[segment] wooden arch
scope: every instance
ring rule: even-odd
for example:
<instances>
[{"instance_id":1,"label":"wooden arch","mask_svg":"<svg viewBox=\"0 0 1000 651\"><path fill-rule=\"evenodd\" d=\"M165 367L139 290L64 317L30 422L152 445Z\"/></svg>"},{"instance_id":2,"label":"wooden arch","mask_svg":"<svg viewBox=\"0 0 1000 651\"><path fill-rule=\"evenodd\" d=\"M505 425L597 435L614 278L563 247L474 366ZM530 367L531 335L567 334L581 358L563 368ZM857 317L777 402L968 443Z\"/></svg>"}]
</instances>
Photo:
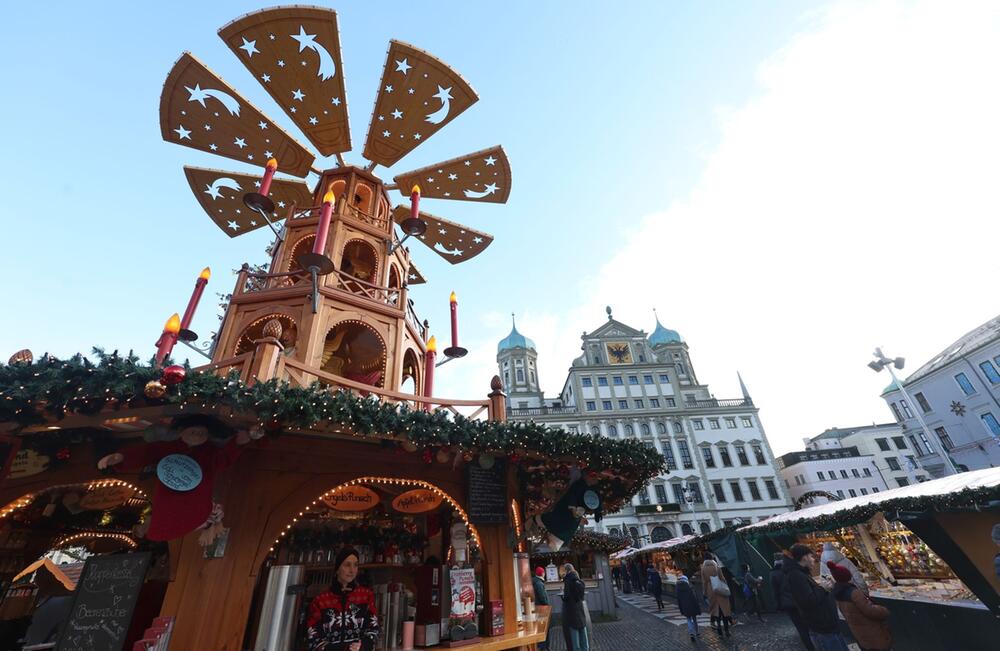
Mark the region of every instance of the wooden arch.
<instances>
[{"instance_id":1,"label":"wooden arch","mask_svg":"<svg viewBox=\"0 0 1000 651\"><path fill-rule=\"evenodd\" d=\"M247 324L242 329L234 347L234 355L239 355L254 350L256 340L269 336L263 331L270 320L276 320L281 324L279 339L286 348L295 345L297 334L297 324L294 318L287 314L280 312L273 312L262 316L254 318Z\"/></svg>"}]
</instances>

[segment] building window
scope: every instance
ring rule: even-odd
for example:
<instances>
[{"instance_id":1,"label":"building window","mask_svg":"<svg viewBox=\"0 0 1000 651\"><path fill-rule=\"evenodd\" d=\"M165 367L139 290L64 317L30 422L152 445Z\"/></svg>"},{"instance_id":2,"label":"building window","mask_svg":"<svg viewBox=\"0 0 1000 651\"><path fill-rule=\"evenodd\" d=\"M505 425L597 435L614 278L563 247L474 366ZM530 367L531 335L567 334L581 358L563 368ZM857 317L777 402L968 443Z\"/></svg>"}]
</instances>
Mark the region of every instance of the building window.
<instances>
[{"instance_id":1,"label":"building window","mask_svg":"<svg viewBox=\"0 0 1000 651\"><path fill-rule=\"evenodd\" d=\"M638 385L639 383L638 376L633 375L629 375L631 376L628 376L628 381L629 385Z\"/></svg>"},{"instance_id":2,"label":"building window","mask_svg":"<svg viewBox=\"0 0 1000 651\"><path fill-rule=\"evenodd\" d=\"M669 383L669 376L666 374L660 374L659 377L659 381L662 383Z\"/></svg>"},{"instance_id":3,"label":"building window","mask_svg":"<svg viewBox=\"0 0 1000 651\"><path fill-rule=\"evenodd\" d=\"M665 424L661 422L662 423L657 423L657 432L662 435L667 433L667 429Z\"/></svg>"},{"instance_id":4,"label":"building window","mask_svg":"<svg viewBox=\"0 0 1000 651\"><path fill-rule=\"evenodd\" d=\"M713 468L716 466L714 456L710 447L706 446L701 448L702 453L704 462L707 468Z\"/></svg>"},{"instance_id":5,"label":"building window","mask_svg":"<svg viewBox=\"0 0 1000 651\"><path fill-rule=\"evenodd\" d=\"M664 398L666 408L667 407L672 408L676 406L676 404L674 398L670 397L665 397L667 398Z\"/></svg>"},{"instance_id":6,"label":"building window","mask_svg":"<svg viewBox=\"0 0 1000 651\"><path fill-rule=\"evenodd\" d=\"M618 407L621 409L628 409L628 402L629 401L622 399L618 401Z\"/></svg>"},{"instance_id":7,"label":"building window","mask_svg":"<svg viewBox=\"0 0 1000 651\"><path fill-rule=\"evenodd\" d=\"M860 478L860 474L858 469L854 468L852 471L853 476L857 478Z\"/></svg>"},{"instance_id":8,"label":"building window","mask_svg":"<svg viewBox=\"0 0 1000 651\"><path fill-rule=\"evenodd\" d=\"M881 451L889 451L890 449L889 443L887 439L883 438L874 439Z\"/></svg>"},{"instance_id":9,"label":"building window","mask_svg":"<svg viewBox=\"0 0 1000 651\"><path fill-rule=\"evenodd\" d=\"M506 387L510 387L510 376L509 371L504 371L504 383Z\"/></svg>"},{"instance_id":10,"label":"building window","mask_svg":"<svg viewBox=\"0 0 1000 651\"><path fill-rule=\"evenodd\" d=\"M693 535L694 531L690 523L682 523L682 535Z\"/></svg>"},{"instance_id":11,"label":"building window","mask_svg":"<svg viewBox=\"0 0 1000 651\"><path fill-rule=\"evenodd\" d=\"M1000 437L1000 423L991 412L987 412L980 417L989 431L994 437Z\"/></svg>"},{"instance_id":12,"label":"building window","mask_svg":"<svg viewBox=\"0 0 1000 651\"><path fill-rule=\"evenodd\" d=\"M618 433L617 434L617 429L615 425L611 425L609 426L608 427L608 435L612 437L617 437Z\"/></svg>"},{"instance_id":13,"label":"building window","mask_svg":"<svg viewBox=\"0 0 1000 651\"><path fill-rule=\"evenodd\" d=\"M753 426L753 422L751 418L749 417L742 417L742 426L746 428L754 427Z\"/></svg>"},{"instance_id":14,"label":"building window","mask_svg":"<svg viewBox=\"0 0 1000 651\"><path fill-rule=\"evenodd\" d=\"M900 465L896 457L886 457L885 460L889 468L893 471L900 471L901 469Z\"/></svg>"},{"instance_id":15,"label":"building window","mask_svg":"<svg viewBox=\"0 0 1000 651\"><path fill-rule=\"evenodd\" d=\"M749 462L747 454L744 445L734 445L737 455L737 457L741 466L748 466Z\"/></svg>"},{"instance_id":16,"label":"building window","mask_svg":"<svg viewBox=\"0 0 1000 651\"><path fill-rule=\"evenodd\" d=\"M743 494L739 483L735 481L729 482L731 492L735 502L743 502L744 500Z\"/></svg>"},{"instance_id":17,"label":"building window","mask_svg":"<svg viewBox=\"0 0 1000 651\"><path fill-rule=\"evenodd\" d=\"M584 387L592 387L593 385L592 378L588 377L582 377L581 380L581 385Z\"/></svg>"},{"instance_id":18,"label":"building window","mask_svg":"<svg viewBox=\"0 0 1000 651\"><path fill-rule=\"evenodd\" d=\"M836 480L836 473L833 471L828 471L828 478L831 480Z\"/></svg>"},{"instance_id":19,"label":"building window","mask_svg":"<svg viewBox=\"0 0 1000 651\"><path fill-rule=\"evenodd\" d=\"M659 408L660 406L660 402L658 398L651 398L650 400L650 404L651 408Z\"/></svg>"},{"instance_id":20,"label":"building window","mask_svg":"<svg viewBox=\"0 0 1000 651\"><path fill-rule=\"evenodd\" d=\"M818 471L817 474L819 482L820 481L825 481L826 478L825 477L822 471Z\"/></svg>"},{"instance_id":21,"label":"building window","mask_svg":"<svg viewBox=\"0 0 1000 651\"><path fill-rule=\"evenodd\" d=\"M770 498L773 499L779 499L779 497L774 481L769 479L764 480L765 487Z\"/></svg>"},{"instance_id":22,"label":"building window","mask_svg":"<svg viewBox=\"0 0 1000 651\"><path fill-rule=\"evenodd\" d=\"M602 403L602 408L607 411L609 411L613 409L612 401L608 400L603 400Z\"/></svg>"},{"instance_id":23,"label":"building window","mask_svg":"<svg viewBox=\"0 0 1000 651\"><path fill-rule=\"evenodd\" d=\"M645 505L650 505L650 499L647 490L643 489L638 493L640 504Z\"/></svg>"},{"instance_id":24,"label":"building window","mask_svg":"<svg viewBox=\"0 0 1000 651\"><path fill-rule=\"evenodd\" d=\"M524 373L522 368L517 368L516 371L516 381L520 383L524 383Z\"/></svg>"},{"instance_id":25,"label":"building window","mask_svg":"<svg viewBox=\"0 0 1000 651\"><path fill-rule=\"evenodd\" d=\"M959 373L954 376L956 381L962 390L965 395L971 395L975 393L975 390L971 383L967 377L964 373Z\"/></svg>"},{"instance_id":26,"label":"building window","mask_svg":"<svg viewBox=\"0 0 1000 651\"><path fill-rule=\"evenodd\" d=\"M687 485L691 495L693 498L693 502L698 504L703 503L703 499L700 490L700 486L696 483L688 482Z\"/></svg>"},{"instance_id":27,"label":"building window","mask_svg":"<svg viewBox=\"0 0 1000 651\"><path fill-rule=\"evenodd\" d=\"M917 392L914 397L923 413L928 413L932 411L930 406L922 392Z\"/></svg>"},{"instance_id":28,"label":"building window","mask_svg":"<svg viewBox=\"0 0 1000 651\"><path fill-rule=\"evenodd\" d=\"M643 381L645 385L650 385L654 384L653 376L651 375L643 375Z\"/></svg>"},{"instance_id":29,"label":"building window","mask_svg":"<svg viewBox=\"0 0 1000 651\"><path fill-rule=\"evenodd\" d=\"M727 429L734 429L737 427L735 418L730 417L726 417L725 420L726 425Z\"/></svg>"},{"instance_id":30,"label":"building window","mask_svg":"<svg viewBox=\"0 0 1000 651\"><path fill-rule=\"evenodd\" d=\"M901 478L903 477L899 478L896 478L896 481L899 487L904 487L909 485L909 482L907 478Z\"/></svg>"},{"instance_id":31,"label":"building window","mask_svg":"<svg viewBox=\"0 0 1000 651\"><path fill-rule=\"evenodd\" d=\"M668 470L676 470L677 466L672 447L668 441L663 441L662 446L663 448L662 455L665 459Z\"/></svg>"},{"instance_id":32,"label":"building window","mask_svg":"<svg viewBox=\"0 0 1000 651\"><path fill-rule=\"evenodd\" d=\"M675 502L679 504L684 504L685 502L683 487L681 483L672 483L671 486L673 493Z\"/></svg>"},{"instance_id":33,"label":"building window","mask_svg":"<svg viewBox=\"0 0 1000 651\"><path fill-rule=\"evenodd\" d=\"M596 410L596 402L594 401L586 401L586 407L587 411L592 411Z\"/></svg>"},{"instance_id":34,"label":"building window","mask_svg":"<svg viewBox=\"0 0 1000 651\"><path fill-rule=\"evenodd\" d=\"M630 425L625 425L624 430L625 435L628 436L633 436L634 432L633 427Z\"/></svg>"},{"instance_id":35,"label":"building window","mask_svg":"<svg viewBox=\"0 0 1000 651\"><path fill-rule=\"evenodd\" d=\"M868 468L863 468L863 473L865 477L871 477L871 470Z\"/></svg>"},{"instance_id":36,"label":"building window","mask_svg":"<svg viewBox=\"0 0 1000 651\"><path fill-rule=\"evenodd\" d=\"M983 362L979 365L984 374L991 384L995 384L1000 383L1000 374L991 361L988 360Z\"/></svg>"},{"instance_id":37,"label":"building window","mask_svg":"<svg viewBox=\"0 0 1000 651\"><path fill-rule=\"evenodd\" d=\"M600 434L600 428L596 426L592 427L591 432L594 436L599 436Z\"/></svg>"},{"instance_id":38,"label":"building window","mask_svg":"<svg viewBox=\"0 0 1000 651\"><path fill-rule=\"evenodd\" d=\"M795 484L798 486L802 484L801 476L799 475L794 476Z\"/></svg>"},{"instance_id":39,"label":"building window","mask_svg":"<svg viewBox=\"0 0 1000 651\"><path fill-rule=\"evenodd\" d=\"M642 424L641 427L641 434L644 436L649 436L651 433L649 426L646 424Z\"/></svg>"},{"instance_id":40,"label":"building window","mask_svg":"<svg viewBox=\"0 0 1000 651\"><path fill-rule=\"evenodd\" d=\"M912 455L907 455L906 457L908 466L907 466L909 470L915 470L917 467L916 458Z\"/></svg>"},{"instance_id":41,"label":"building window","mask_svg":"<svg viewBox=\"0 0 1000 651\"><path fill-rule=\"evenodd\" d=\"M907 449L905 438L901 436L896 436L892 438L897 450L903 450Z\"/></svg>"},{"instance_id":42,"label":"building window","mask_svg":"<svg viewBox=\"0 0 1000 651\"><path fill-rule=\"evenodd\" d=\"M845 469L841 469L840 472L841 478L846 479L848 478L848 475L846 470Z\"/></svg>"},{"instance_id":43,"label":"building window","mask_svg":"<svg viewBox=\"0 0 1000 651\"><path fill-rule=\"evenodd\" d=\"M903 419L901 414L895 402L891 402L890 405L891 410L893 413L894 417L897 422L901 422Z\"/></svg>"},{"instance_id":44,"label":"building window","mask_svg":"<svg viewBox=\"0 0 1000 651\"><path fill-rule=\"evenodd\" d=\"M613 384L616 386L623 386L623 378L620 376L613 376Z\"/></svg>"},{"instance_id":45,"label":"building window","mask_svg":"<svg viewBox=\"0 0 1000 651\"><path fill-rule=\"evenodd\" d=\"M923 456L922 450L915 436L911 434L908 437L910 441L912 448L916 451L918 455Z\"/></svg>"},{"instance_id":46,"label":"building window","mask_svg":"<svg viewBox=\"0 0 1000 651\"><path fill-rule=\"evenodd\" d=\"M857 493L855 489L848 489L848 494L849 492L850 497L857 497Z\"/></svg>"},{"instance_id":47,"label":"building window","mask_svg":"<svg viewBox=\"0 0 1000 651\"><path fill-rule=\"evenodd\" d=\"M682 464L685 469L690 469L694 467L693 461L690 452L687 442L680 439L677 443Z\"/></svg>"},{"instance_id":48,"label":"building window","mask_svg":"<svg viewBox=\"0 0 1000 651\"><path fill-rule=\"evenodd\" d=\"M872 487L872 493L878 493L879 491L878 487Z\"/></svg>"},{"instance_id":49,"label":"building window","mask_svg":"<svg viewBox=\"0 0 1000 651\"><path fill-rule=\"evenodd\" d=\"M719 448L719 452L723 467L732 467L732 460L727 446L721 445Z\"/></svg>"},{"instance_id":50,"label":"building window","mask_svg":"<svg viewBox=\"0 0 1000 651\"><path fill-rule=\"evenodd\" d=\"M657 484L655 487L655 490L658 503L663 504L668 502L665 486L661 484Z\"/></svg>"},{"instance_id":51,"label":"building window","mask_svg":"<svg viewBox=\"0 0 1000 651\"><path fill-rule=\"evenodd\" d=\"M680 421L674 421L673 424L673 430L675 434L679 434L683 432L683 429L682 425Z\"/></svg>"},{"instance_id":52,"label":"building window","mask_svg":"<svg viewBox=\"0 0 1000 651\"><path fill-rule=\"evenodd\" d=\"M607 377L603 376L600 376L597 378L598 386L608 387L608 382Z\"/></svg>"},{"instance_id":53,"label":"building window","mask_svg":"<svg viewBox=\"0 0 1000 651\"><path fill-rule=\"evenodd\" d=\"M861 495L868 495L868 490L865 488L859 488Z\"/></svg>"},{"instance_id":54,"label":"building window","mask_svg":"<svg viewBox=\"0 0 1000 651\"><path fill-rule=\"evenodd\" d=\"M746 480L750 493L752 501L760 501L762 498L760 493L759 488L755 479Z\"/></svg>"},{"instance_id":55,"label":"building window","mask_svg":"<svg viewBox=\"0 0 1000 651\"><path fill-rule=\"evenodd\" d=\"M766 465L766 460L760 445L754 444L753 443L752 448L756 461L757 465Z\"/></svg>"},{"instance_id":56,"label":"building window","mask_svg":"<svg viewBox=\"0 0 1000 651\"><path fill-rule=\"evenodd\" d=\"M634 400L635 409L643 409L644 405L642 399L638 399Z\"/></svg>"},{"instance_id":57,"label":"building window","mask_svg":"<svg viewBox=\"0 0 1000 651\"><path fill-rule=\"evenodd\" d=\"M699 419L694 419L696 420L692 420L693 428L695 430L702 430L704 429L704 425L703 421Z\"/></svg>"},{"instance_id":58,"label":"building window","mask_svg":"<svg viewBox=\"0 0 1000 651\"><path fill-rule=\"evenodd\" d=\"M945 451L950 451L954 446L953 442L944 427L939 427L935 429L935 433L938 437L941 443L942 447Z\"/></svg>"},{"instance_id":59,"label":"building window","mask_svg":"<svg viewBox=\"0 0 1000 651\"><path fill-rule=\"evenodd\" d=\"M900 400L900 405L903 411L906 418L913 418L913 414L912 411L905 400Z\"/></svg>"},{"instance_id":60,"label":"building window","mask_svg":"<svg viewBox=\"0 0 1000 651\"><path fill-rule=\"evenodd\" d=\"M713 483L712 486L715 498L717 503L724 503L727 501L723 487L721 483Z\"/></svg>"},{"instance_id":61,"label":"building window","mask_svg":"<svg viewBox=\"0 0 1000 651\"><path fill-rule=\"evenodd\" d=\"M713 419L709 419L710 430L711 429L716 430L720 429L720 423L719 419L715 418L711 418Z\"/></svg>"}]
</instances>

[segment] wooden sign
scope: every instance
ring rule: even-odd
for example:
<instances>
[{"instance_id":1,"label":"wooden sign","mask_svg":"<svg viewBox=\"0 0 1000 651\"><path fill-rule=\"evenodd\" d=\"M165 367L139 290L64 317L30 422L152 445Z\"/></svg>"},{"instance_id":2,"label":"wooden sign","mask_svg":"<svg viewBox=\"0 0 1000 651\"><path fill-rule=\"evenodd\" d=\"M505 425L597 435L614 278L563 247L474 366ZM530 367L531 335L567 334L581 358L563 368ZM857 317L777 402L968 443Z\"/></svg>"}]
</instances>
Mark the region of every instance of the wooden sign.
<instances>
[{"instance_id":1,"label":"wooden sign","mask_svg":"<svg viewBox=\"0 0 1000 651\"><path fill-rule=\"evenodd\" d=\"M48 469L50 462L50 458L35 451L30 449L22 449L16 454L11 465L8 477L11 479L17 479L32 476L41 473Z\"/></svg>"},{"instance_id":2,"label":"wooden sign","mask_svg":"<svg viewBox=\"0 0 1000 651\"><path fill-rule=\"evenodd\" d=\"M504 460L498 459L492 467L485 469L476 464L467 464L467 509L469 520L472 524L504 524L508 522L507 479L506 464Z\"/></svg>"},{"instance_id":3,"label":"wooden sign","mask_svg":"<svg viewBox=\"0 0 1000 651\"><path fill-rule=\"evenodd\" d=\"M140 553L92 556L86 562L77 585L71 612L56 647L57 651L121 651L130 626L133 613L152 555L148 552Z\"/></svg>"},{"instance_id":4,"label":"wooden sign","mask_svg":"<svg viewBox=\"0 0 1000 651\"><path fill-rule=\"evenodd\" d=\"M438 508L443 500L441 495L427 489L419 488L402 493L393 500L392 505L393 509L402 513L414 514L427 512Z\"/></svg>"},{"instance_id":5,"label":"wooden sign","mask_svg":"<svg viewBox=\"0 0 1000 651\"><path fill-rule=\"evenodd\" d=\"M162 458L157 465L157 476L161 483L173 490L183 492L193 490L201 483L203 474L199 463L191 457L183 454L171 454Z\"/></svg>"},{"instance_id":6,"label":"wooden sign","mask_svg":"<svg viewBox=\"0 0 1000 651\"><path fill-rule=\"evenodd\" d=\"M363 486L350 486L338 489L322 498L323 502L332 509L340 511L366 511L377 505L380 501L379 495L374 491Z\"/></svg>"},{"instance_id":7,"label":"wooden sign","mask_svg":"<svg viewBox=\"0 0 1000 651\"><path fill-rule=\"evenodd\" d=\"M118 485L105 486L94 488L88 491L80 500L79 505L83 510L105 510L119 506L135 495L136 491L135 487L125 484L116 484Z\"/></svg>"}]
</instances>

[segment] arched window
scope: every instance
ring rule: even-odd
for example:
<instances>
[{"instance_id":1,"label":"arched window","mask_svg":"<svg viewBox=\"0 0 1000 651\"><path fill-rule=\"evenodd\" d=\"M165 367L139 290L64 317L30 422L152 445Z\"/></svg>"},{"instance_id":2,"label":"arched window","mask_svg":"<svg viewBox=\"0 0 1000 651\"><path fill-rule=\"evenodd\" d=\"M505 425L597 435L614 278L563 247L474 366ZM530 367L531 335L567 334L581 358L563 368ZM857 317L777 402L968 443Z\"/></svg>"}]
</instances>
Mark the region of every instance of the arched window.
<instances>
[{"instance_id":1,"label":"arched window","mask_svg":"<svg viewBox=\"0 0 1000 651\"><path fill-rule=\"evenodd\" d=\"M621 531L617 528L610 528L608 533L612 536L620 537L621 535Z\"/></svg>"},{"instance_id":2,"label":"arched window","mask_svg":"<svg viewBox=\"0 0 1000 651\"><path fill-rule=\"evenodd\" d=\"M642 435L647 436L651 434L650 429L648 425L646 424L642 424L641 427L641 431Z\"/></svg>"},{"instance_id":3,"label":"arched window","mask_svg":"<svg viewBox=\"0 0 1000 651\"><path fill-rule=\"evenodd\" d=\"M683 428L681 422L679 421L674 421L673 424L673 430L675 434L680 434L683 432Z\"/></svg>"},{"instance_id":4,"label":"arched window","mask_svg":"<svg viewBox=\"0 0 1000 651\"><path fill-rule=\"evenodd\" d=\"M704 522L701 522L699 526L700 530L702 534L707 534L711 532L710 528L708 524Z\"/></svg>"},{"instance_id":5,"label":"arched window","mask_svg":"<svg viewBox=\"0 0 1000 651\"><path fill-rule=\"evenodd\" d=\"M626 437L627 436L632 436L634 435L634 431L632 426L630 425L625 425L625 429L624 429Z\"/></svg>"},{"instance_id":6,"label":"arched window","mask_svg":"<svg viewBox=\"0 0 1000 651\"><path fill-rule=\"evenodd\" d=\"M600 436L600 428L594 425L591 429L591 433L596 436Z\"/></svg>"},{"instance_id":7,"label":"arched window","mask_svg":"<svg viewBox=\"0 0 1000 651\"><path fill-rule=\"evenodd\" d=\"M659 434L665 434L667 433L667 429L665 424L661 422L657 424L657 430Z\"/></svg>"},{"instance_id":8,"label":"arched window","mask_svg":"<svg viewBox=\"0 0 1000 651\"><path fill-rule=\"evenodd\" d=\"M653 528L650 533L651 541L653 543L666 541L673 537L672 533L667 526L659 525Z\"/></svg>"},{"instance_id":9,"label":"arched window","mask_svg":"<svg viewBox=\"0 0 1000 651\"><path fill-rule=\"evenodd\" d=\"M337 324L328 332L324 344L320 366L322 370L357 382L379 387L383 386L386 352L384 343L378 333L367 324L356 320L347 320Z\"/></svg>"},{"instance_id":10,"label":"arched window","mask_svg":"<svg viewBox=\"0 0 1000 651\"><path fill-rule=\"evenodd\" d=\"M234 356L249 352L255 349L256 341L266 336L264 332L265 327L272 320L277 321L280 326L281 332L279 339L284 347L286 353L291 354L294 350L297 338L297 330L295 322L289 317L283 314L270 314L256 319L245 327L237 341Z\"/></svg>"},{"instance_id":11,"label":"arched window","mask_svg":"<svg viewBox=\"0 0 1000 651\"><path fill-rule=\"evenodd\" d=\"M404 353L402 377L400 388L400 392L404 393L408 393L416 395L418 393L419 371L419 366L416 353L411 348Z\"/></svg>"},{"instance_id":12,"label":"arched window","mask_svg":"<svg viewBox=\"0 0 1000 651\"><path fill-rule=\"evenodd\" d=\"M285 266L285 271L290 271L302 268L297 261L298 257L303 254L311 252L315 239L315 234L311 234L299 239L292 248L291 252Z\"/></svg>"},{"instance_id":13,"label":"arched window","mask_svg":"<svg viewBox=\"0 0 1000 651\"><path fill-rule=\"evenodd\" d=\"M341 261L340 271L355 278L374 284L378 271L377 254L372 244L360 239L352 239L345 244Z\"/></svg>"},{"instance_id":14,"label":"arched window","mask_svg":"<svg viewBox=\"0 0 1000 651\"><path fill-rule=\"evenodd\" d=\"M693 535L693 530L690 524L688 523L683 523L682 526L682 534L685 535Z\"/></svg>"},{"instance_id":15,"label":"arched window","mask_svg":"<svg viewBox=\"0 0 1000 651\"><path fill-rule=\"evenodd\" d=\"M635 527L630 527L629 530L630 536L634 544L639 544L639 530Z\"/></svg>"},{"instance_id":16,"label":"arched window","mask_svg":"<svg viewBox=\"0 0 1000 651\"><path fill-rule=\"evenodd\" d=\"M373 203L373 193L371 187L364 183L358 182L355 186L355 193L352 199L351 205L356 208L369 215L374 214Z\"/></svg>"},{"instance_id":17,"label":"arched window","mask_svg":"<svg viewBox=\"0 0 1000 651\"><path fill-rule=\"evenodd\" d=\"M390 265L388 281L388 286L389 290L386 298L389 305L399 305L400 291L401 286L399 273L395 265Z\"/></svg>"},{"instance_id":18,"label":"arched window","mask_svg":"<svg viewBox=\"0 0 1000 651\"><path fill-rule=\"evenodd\" d=\"M617 429L615 425L612 425L608 426L608 435L612 437L617 437L618 435Z\"/></svg>"}]
</instances>

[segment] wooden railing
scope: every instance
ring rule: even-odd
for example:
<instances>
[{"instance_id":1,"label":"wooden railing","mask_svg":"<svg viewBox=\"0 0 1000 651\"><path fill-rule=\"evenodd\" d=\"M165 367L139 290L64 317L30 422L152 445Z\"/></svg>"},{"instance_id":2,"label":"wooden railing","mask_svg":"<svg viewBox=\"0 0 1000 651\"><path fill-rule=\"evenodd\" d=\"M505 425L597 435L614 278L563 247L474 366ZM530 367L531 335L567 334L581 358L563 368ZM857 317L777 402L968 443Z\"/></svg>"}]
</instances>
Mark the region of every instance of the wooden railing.
<instances>
[{"instance_id":1,"label":"wooden railing","mask_svg":"<svg viewBox=\"0 0 1000 651\"><path fill-rule=\"evenodd\" d=\"M349 217L355 220L375 227L381 230L388 230L388 217L378 217L345 202L339 202L337 208L337 214L343 216ZM313 206L306 208L298 209L292 212L290 219L294 220L318 217L322 206Z\"/></svg>"},{"instance_id":2,"label":"wooden railing","mask_svg":"<svg viewBox=\"0 0 1000 651\"><path fill-rule=\"evenodd\" d=\"M418 333L422 341L426 342L428 337L428 331L429 327L427 323L420 320L415 311L413 305L413 301L408 299L407 302L406 314L405 314L407 322L413 327L415 332Z\"/></svg>"},{"instance_id":3,"label":"wooden railing","mask_svg":"<svg viewBox=\"0 0 1000 651\"><path fill-rule=\"evenodd\" d=\"M240 372L241 377L246 378L250 372L250 368L253 356L253 352L251 351L202 366L193 369L202 372L214 372L224 376L235 370Z\"/></svg>"}]
</instances>

